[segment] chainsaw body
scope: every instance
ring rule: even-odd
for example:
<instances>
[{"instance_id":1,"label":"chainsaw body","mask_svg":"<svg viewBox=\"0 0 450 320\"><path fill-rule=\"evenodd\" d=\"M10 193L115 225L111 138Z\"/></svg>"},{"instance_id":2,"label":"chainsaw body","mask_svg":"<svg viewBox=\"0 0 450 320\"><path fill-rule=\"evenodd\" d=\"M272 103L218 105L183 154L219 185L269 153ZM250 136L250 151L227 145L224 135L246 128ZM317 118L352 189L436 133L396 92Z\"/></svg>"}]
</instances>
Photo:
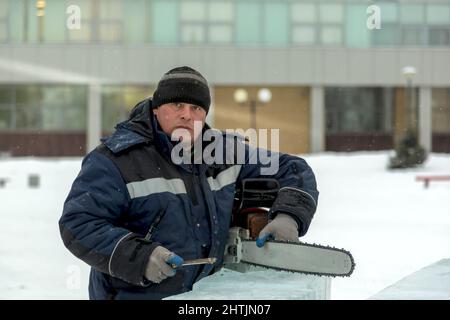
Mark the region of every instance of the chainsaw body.
<instances>
[{"instance_id":1,"label":"chainsaw body","mask_svg":"<svg viewBox=\"0 0 450 320\"><path fill-rule=\"evenodd\" d=\"M238 227L249 230L249 234L252 239L256 239L261 231L268 222L268 216L269 210L273 204L280 188L278 181L274 179L244 179L241 185L237 188L236 192L235 201L233 207L231 227Z\"/></svg>"},{"instance_id":2,"label":"chainsaw body","mask_svg":"<svg viewBox=\"0 0 450 320\"><path fill-rule=\"evenodd\" d=\"M270 208L275 200L280 187L278 181L274 179L244 179L242 183L236 190L228 241L225 249L224 262L225 266L230 269L241 272L245 272L249 269L249 265L240 263L242 256L242 240L255 240L258 236L260 232L268 223L268 216Z\"/></svg>"},{"instance_id":3,"label":"chainsaw body","mask_svg":"<svg viewBox=\"0 0 450 320\"><path fill-rule=\"evenodd\" d=\"M344 277L352 275L355 265L354 260L350 252L346 250L324 245L285 241L275 239L266 241L263 247L258 247L255 240L263 228L267 225L269 212L278 194L280 188L278 182L273 179L245 179L237 189L228 240L224 254L224 266L229 269L242 272L250 271L251 267L260 267L283 271L297 272L311 275L330 276L340 276Z\"/></svg>"}]
</instances>

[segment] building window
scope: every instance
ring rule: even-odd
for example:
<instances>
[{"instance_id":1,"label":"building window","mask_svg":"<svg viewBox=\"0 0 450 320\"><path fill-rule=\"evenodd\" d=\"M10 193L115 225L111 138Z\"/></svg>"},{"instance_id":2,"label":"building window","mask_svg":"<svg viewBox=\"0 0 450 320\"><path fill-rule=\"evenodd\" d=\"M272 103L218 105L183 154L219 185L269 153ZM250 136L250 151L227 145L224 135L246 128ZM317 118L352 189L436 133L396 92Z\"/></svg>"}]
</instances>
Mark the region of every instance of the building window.
<instances>
[{"instance_id":1,"label":"building window","mask_svg":"<svg viewBox=\"0 0 450 320\"><path fill-rule=\"evenodd\" d=\"M401 39L401 44L409 46L409 45L416 46L425 44L425 15L424 6L419 4L405 5L400 6Z\"/></svg>"},{"instance_id":2,"label":"building window","mask_svg":"<svg viewBox=\"0 0 450 320\"><path fill-rule=\"evenodd\" d=\"M184 43L200 43L205 42L206 35L205 32L204 25L206 18L206 6L204 2L198 1L185 1L181 3L180 10L181 32L181 41Z\"/></svg>"},{"instance_id":3,"label":"building window","mask_svg":"<svg viewBox=\"0 0 450 320\"><path fill-rule=\"evenodd\" d=\"M119 23L112 21L106 22L108 21L103 21L99 26L99 40L102 42L117 42L121 41L122 37L122 25Z\"/></svg>"},{"instance_id":4,"label":"building window","mask_svg":"<svg viewBox=\"0 0 450 320\"><path fill-rule=\"evenodd\" d=\"M161 1L153 1L151 9L151 23L150 27L151 37L151 41L155 43L162 44L175 44L178 40L179 26L178 7L178 3L172 1L166 0Z\"/></svg>"},{"instance_id":5,"label":"building window","mask_svg":"<svg viewBox=\"0 0 450 320\"><path fill-rule=\"evenodd\" d=\"M81 28L79 29L74 29L69 31L68 34L68 39L70 42L79 43L85 43L92 42L93 39L92 34L93 34L92 25L85 20L84 22L82 19L81 24Z\"/></svg>"},{"instance_id":6,"label":"building window","mask_svg":"<svg viewBox=\"0 0 450 320\"><path fill-rule=\"evenodd\" d=\"M12 130L19 129L23 130L56 131L85 130L86 124L86 111L87 91L85 86L67 85L18 85L16 86L0 86L0 129L4 130L8 129Z\"/></svg>"},{"instance_id":7,"label":"building window","mask_svg":"<svg viewBox=\"0 0 450 320\"><path fill-rule=\"evenodd\" d=\"M210 2L208 6L208 42L215 43L231 43L233 39L233 31L232 27L233 21L233 5L231 2L220 1L216 2Z\"/></svg>"},{"instance_id":8,"label":"building window","mask_svg":"<svg viewBox=\"0 0 450 320\"><path fill-rule=\"evenodd\" d=\"M64 1L56 0L46 0L45 13L43 20L43 29L42 42L47 43L65 43L66 15L66 7ZM35 10L31 13L34 14Z\"/></svg>"},{"instance_id":9,"label":"building window","mask_svg":"<svg viewBox=\"0 0 450 320\"><path fill-rule=\"evenodd\" d=\"M330 26L325 26L321 28L320 40L321 39L322 44L338 44L342 43L342 31L340 27Z\"/></svg>"},{"instance_id":10,"label":"building window","mask_svg":"<svg viewBox=\"0 0 450 320\"><path fill-rule=\"evenodd\" d=\"M428 39L428 44L432 46L446 46L450 45L450 5L428 5L427 8Z\"/></svg>"},{"instance_id":11,"label":"building window","mask_svg":"<svg viewBox=\"0 0 450 320\"><path fill-rule=\"evenodd\" d=\"M316 40L316 34L315 36L316 31L314 26L294 26L292 32L292 39L293 43L302 44L314 44Z\"/></svg>"},{"instance_id":12,"label":"building window","mask_svg":"<svg viewBox=\"0 0 450 320\"><path fill-rule=\"evenodd\" d=\"M188 1L180 3L181 40L182 43L205 43L205 42L221 44L222 43L231 43L233 39L233 31L232 27L233 21L233 3L226 1Z\"/></svg>"},{"instance_id":13,"label":"building window","mask_svg":"<svg viewBox=\"0 0 450 320\"><path fill-rule=\"evenodd\" d=\"M331 87L325 89L325 100L327 133L331 134L342 133L389 133L393 131L394 89L390 88L343 88Z\"/></svg>"},{"instance_id":14,"label":"building window","mask_svg":"<svg viewBox=\"0 0 450 320\"><path fill-rule=\"evenodd\" d=\"M320 27L319 36L321 44L330 45L335 45L343 43L343 33L342 29L344 18L344 9L343 4L335 3L320 3L319 6L319 17Z\"/></svg>"},{"instance_id":15,"label":"building window","mask_svg":"<svg viewBox=\"0 0 450 320\"><path fill-rule=\"evenodd\" d=\"M318 13L317 6L313 3L293 3L291 7L291 20L292 28L291 35L293 44L315 44L317 35L316 34L316 25Z\"/></svg>"},{"instance_id":16,"label":"building window","mask_svg":"<svg viewBox=\"0 0 450 320\"><path fill-rule=\"evenodd\" d=\"M14 1L10 2L9 23L9 41L16 43L26 42L27 40L26 38L27 34L25 31L27 22L25 12L26 12L27 4L22 1ZM0 11L4 12L2 8Z\"/></svg>"},{"instance_id":17,"label":"building window","mask_svg":"<svg viewBox=\"0 0 450 320\"><path fill-rule=\"evenodd\" d=\"M450 44L450 26L448 27L443 27L439 28L437 27L429 28L429 32L428 37L429 45L436 46L449 46Z\"/></svg>"},{"instance_id":18,"label":"building window","mask_svg":"<svg viewBox=\"0 0 450 320\"><path fill-rule=\"evenodd\" d=\"M0 43L2 42L6 42L9 40L8 37L8 24L9 26L8 20L8 16L10 11L9 4L9 0L0 0Z\"/></svg>"},{"instance_id":19,"label":"building window","mask_svg":"<svg viewBox=\"0 0 450 320\"><path fill-rule=\"evenodd\" d=\"M432 91L432 125L434 133L450 133L450 89L446 88L433 88Z\"/></svg>"},{"instance_id":20,"label":"building window","mask_svg":"<svg viewBox=\"0 0 450 320\"><path fill-rule=\"evenodd\" d=\"M67 1L66 4L71 6L71 4L76 5L80 8L81 17L80 22L80 29L67 29L67 37L69 42L84 43L93 42L95 38L94 34L95 30L95 21L94 19L95 15L94 10L96 10L96 2L88 0L75 0L73 1Z\"/></svg>"},{"instance_id":21,"label":"building window","mask_svg":"<svg viewBox=\"0 0 450 320\"><path fill-rule=\"evenodd\" d=\"M67 5L76 5L80 7L81 17L81 28L79 29L67 30L69 42L82 42L80 43L94 42L117 43L123 41L123 5L122 0L75 0L71 1L67 1Z\"/></svg>"},{"instance_id":22,"label":"building window","mask_svg":"<svg viewBox=\"0 0 450 320\"><path fill-rule=\"evenodd\" d=\"M423 5L419 4L411 4L409 5L405 4L401 6L400 7L400 22L403 24L423 24L425 21L424 9Z\"/></svg>"},{"instance_id":23,"label":"building window","mask_svg":"<svg viewBox=\"0 0 450 320\"><path fill-rule=\"evenodd\" d=\"M137 85L133 86L125 86L111 85L111 86L102 86L102 128L104 132L113 132L116 124L127 119L132 108L139 102L152 95L154 88L149 86L141 86Z\"/></svg>"},{"instance_id":24,"label":"building window","mask_svg":"<svg viewBox=\"0 0 450 320\"><path fill-rule=\"evenodd\" d=\"M394 24L382 23L382 28L378 30L373 31L373 44L376 46L395 46L399 45L399 28L397 24Z\"/></svg>"},{"instance_id":25,"label":"building window","mask_svg":"<svg viewBox=\"0 0 450 320\"><path fill-rule=\"evenodd\" d=\"M427 4L427 23L430 25L449 25L450 23L450 5L433 5L429 4L428 6Z\"/></svg>"},{"instance_id":26,"label":"building window","mask_svg":"<svg viewBox=\"0 0 450 320\"><path fill-rule=\"evenodd\" d=\"M0 42L7 42L8 40L8 30L6 21L4 21L0 20Z\"/></svg>"},{"instance_id":27,"label":"building window","mask_svg":"<svg viewBox=\"0 0 450 320\"><path fill-rule=\"evenodd\" d=\"M431 96L432 96L432 152L441 152L450 153L450 88L433 88Z\"/></svg>"},{"instance_id":28,"label":"building window","mask_svg":"<svg viewBox=\"0 0 450 320\"><path fill-rule=\"evenodd\" d=\"M86 110L87 92L85 86L45 85L40 88L42 97L41 104L42 129L47 130L84 130L86 127Z\"/></svg>"},{"instance_id":29,"label":"building window","mask_svg":"<svg viewBox=\"0 0 450 320\"><path fill-rule=\"evenodd\" d=\"M320 21L324 23L342 23L344 16L344 14L343 5L338 3L321 3L319 6L319 13Z\"/></svg>"},{"instance_id":30,"label":"building window","mask_svg":"<svg viewBox=\"0 0 450 320\"><path fill-rule=\"evenodd\" d=\"M151 4L146 0L133 0L133 5L127 5L125 2L123 7L124 13L123 19L124 37L124 42L129 43L143 43L147 42L150 38L150 26L152 22L151 13L149 4Z\"/></svg>"},{"instance_id":31,"label":"building window","mask_svg":"<svg viewBox=\"0 0 450 320\"><path fill-rule=\"evenodd\" d=\"M198 25L192 24L186 25L186 24L182 27L181 34L181 41L184 43L201 43L205 41L205 31L203 26L199 24Z\"/></svg>"},{"instance_id":32,"label":"building window","mask_svg":"<svg viewBox=\"0 0 450 320\"><path fill-rule=\"evenodd\" d=\"M13 118L12 118L14 103L14 98L12 86L2 85L0 88L0 130L5 130L13 128Z\"/></svg>"},{"instance_id":33,"label":"building window","mask_svg":"<svg viewBox=\"0 0 450 320\"><path fill-rule=\"evenodd\" d=\"M424 38L424 30L423 26L417 26L411 25L413 26L408 26L402 27L402 44L408 46L414 46L421 45L425 43Z\"/></svg>"},{"instance_id":34,"label":"building window","mask_svg":"<svg viewBox=\"0 0 450 320\"><path fill-rule=\"evenodd\" d=\"M397 3L389 2L382 2L377 4L380 8L380 9L382 16L382 24L385 22L390 23L394 23L398 22L399 16L399 12Z\"/></svg>"},{"instance_id":35,"label":"building window","mask_svg":"<svg viewBox=\"0 0 450 320\"><path fill-rule=\"evenodd\" d=\"M39 130L43 128L40 106L41 102L43 98L42 92L39 85L21 85L16 88L16 106L15 104L16 121L14 127L18 129L33 130Z\"/></svg>"},{"instance_id":36,"label":"building window","mask_svg":"<svg viewBox=\"0 0 450 320\"><path fill-rule=\"evenodd\" d=\"M258 3L247 1L240 1L236 3L236 42L239 44L257 44L261 42L262 34L262 11L261 7Z\"/></svg>"},{"instance_id":37,"label":"building window","mask_svg":"<svg viewBox=\"0 0 450 320\"><path fill-rule=\"evenodd\" d=\"M202 22L205 20L206 16L206 7L204 2L200 1L182 1L181 4L180 17L182 21L191 22Z\"/></svg>"},{"instance_id":38,"label":"building window","mask_svg":"<svg viewBox=\"0 0 450 320\"><path fill-rule=\"evenodd\" d=\"M12 112L10 106L0 105L0 130L4 130L11 129L12 121Z\"/></svg>"},{"instance_id":39,"label":"building window","mask_svg":"<svg viewBox=\"0 0 450 320\"><path fill-rule=\"evenodd\" d=\"M372 42L374 46L397 46L401 43L400 38L399 15L399 9L397 3L386 2L376 3L380 7L381 17L381 29L375 29L371 31L372 37Z\"/></svg>"},{"instance_id":40,"label":"building window","mask_svg":"<svg viewBox=\"0 0 450 320\"><path fill-rule=\"evenodd\" d=\"M279 3L266 3L264 6L264 43L268 45L286 45L289 41L289 13L287 4Z\"/></svg>"},{"instance_id":41,"label":"building window","mask_svg":"<svg viewBox=\"0 0 450 320\"><path fill-rule=\"evenodd\" d=\"M297 23L309 23L313 24L316 23L317 19L317 8L315 4L313 3L294 3L292 4L291 13L291 18L292 22Z\"/></svg>"},{"instance_id":42,"label":"building window","mask_svg":"<svg viewBox=\"0 0 450 320\"><path fill-rule=\"evenodd\" d=\"M367 21L367 12L366 14L367 5L362 5L353 3L349 3L346 8L345 14L346 18L344 23L345 25L345 42L347 46L352 47L368 47L370 44L370 37L373 33L373 30L369 30L366 25Z\"/></svg>"},{"instance_id":43,"label":"building window","mask_svg":"<svg viewBox=\"0 0 450 320\"><path fill-rule=\"evenodd\" d=\"M99 11L99 23L98 38L100 42L120 42L123 37L123 22L122 24L123 16L123 7L122 0L100 0Z\"/></svg>"},{"instance_id":44,"label":"building window","mask_svg":"<svg viewBox=\"0 0 450 320\"><path fill-rule=\"evenodd\" d=\"M231 26L217 25L213 25L209 27L209 35L208 33L209 42L214 43L230 43L232 40L232 31Z\"/></svg>"},{"instance_id":45,"label":"building window","mask_svg":"<svg viewBox=\"0 0 450 320\"><path fill-rule=\"evenodd\" d=\"M232 4L231 2L221 1L217 1L215 2L211 2L209 3L208 12L208 18L210 22L224 22L228 23L232 21L233 17L233 9Z\"/></svg>"}]
</instances>

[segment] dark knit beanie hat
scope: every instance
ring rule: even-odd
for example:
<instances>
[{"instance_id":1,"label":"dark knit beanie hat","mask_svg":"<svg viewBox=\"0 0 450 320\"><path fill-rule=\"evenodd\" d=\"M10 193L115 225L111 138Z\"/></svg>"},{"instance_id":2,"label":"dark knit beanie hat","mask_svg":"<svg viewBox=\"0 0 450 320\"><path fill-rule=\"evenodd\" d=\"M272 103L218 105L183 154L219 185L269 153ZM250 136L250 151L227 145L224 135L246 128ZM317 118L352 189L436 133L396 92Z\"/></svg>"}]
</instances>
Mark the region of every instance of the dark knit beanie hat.
<instances>
[{"instance_id":1,"label":"dark knit beanie hat","mask_svg":"<svg viewBox=\"0 0 450 320\"><path fill-rule=\"evenodd\" d=\"M211 101L210 93L207 81L199 72L187 66L175 68L165 73L159 82L157 88L153 95L152 104L153 108L156 108L163 104L175 102L183 102L197 105L203 108L208 113Z\"/></svg>"}]
</instances>

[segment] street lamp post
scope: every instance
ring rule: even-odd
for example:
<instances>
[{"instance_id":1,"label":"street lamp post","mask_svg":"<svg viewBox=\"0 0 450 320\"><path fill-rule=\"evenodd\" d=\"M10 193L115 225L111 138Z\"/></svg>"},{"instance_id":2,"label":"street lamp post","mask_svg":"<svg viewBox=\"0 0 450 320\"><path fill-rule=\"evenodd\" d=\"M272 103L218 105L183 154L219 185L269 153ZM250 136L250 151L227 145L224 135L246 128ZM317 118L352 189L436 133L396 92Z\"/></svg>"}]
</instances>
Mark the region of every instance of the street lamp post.
<instances>
[{"instance_id":1,"label":"street lamp post","mask_svg":"<svg viewBox=\"0 0 450 320\"><path fill-rule=\"evenodd\" d=\"M417 115L414 96L412 81L417 72L415 67L411 66L407 66L402 69L402 73L405 78L407 82L406 94L407 114L407 126L410 131L415 134L419 133L418 132L417 127Z\"/></svg>"},{"instance_id":2,"label":"street lamp post","mask_svg":"<svg viewBox=\"0 0 450 320\"><path fill-rule=\"evenodd\" d=\"M403 135L396 144L396 156L391 158L389 166L392 169L397 169L413 167L422 164L426 158L426 153L424 148L419 145L418 140L418 111L415 103L413 86L412 85L412 81L417 72L415 67L411 66L407 66L402 69L402 73L406 80L405 100L406 106L406 114L405 118L406 122L406 127Z\"/></svg>"},{"instance_id":3,"label":"street lamp post","mask_svg":"<svg viewBox=\"0 0 450 320\"><path fill-rule=\"evenodd\" d=\"M272 95L270 90L266 88L259 89L257 95L257 99L249 99L248 93L244 88L240 88L234 91L234 100L238 103L242 105L248 104L250 106L251 118L251 127L256 129L257 125L256 120L256 113L257 103L259 102L263 104L270 102Z\"/></svg>"},{"instance_id":4,"label":"street lamp post","mask_svg":"<svg viewBox=\"0 0 450 320\"><path fill-rule=\"evenodd\" d=\"M38 21L38 40L39 42L43 42L44 38L44 20L46 3L45 0L38 0L36 3L36 5L37 13L36 13Z\"/></svg>"}]
</instances>

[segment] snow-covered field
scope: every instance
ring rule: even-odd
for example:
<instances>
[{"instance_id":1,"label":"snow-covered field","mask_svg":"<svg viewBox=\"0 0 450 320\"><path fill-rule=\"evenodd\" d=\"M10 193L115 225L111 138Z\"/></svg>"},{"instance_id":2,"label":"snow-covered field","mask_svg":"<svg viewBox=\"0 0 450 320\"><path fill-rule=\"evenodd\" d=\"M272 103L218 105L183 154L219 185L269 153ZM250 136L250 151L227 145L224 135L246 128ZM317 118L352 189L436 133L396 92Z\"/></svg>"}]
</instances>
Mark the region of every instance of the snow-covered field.
<instances>
[{"instance_id":1,"label":"snow-covered field","mask_svg":"<svg viewBox=\"0 0 450 320\"><path fill-rule=\"evenodd\" d=\"M423 168L392 172L385 169L389 153L385 152L360 153L326 153L304 156L315 172L320 193L318 210L307 235L300 240L350 249L356 261L356 268L351 278L334 278L331 283L331 299L366 299L408 275L430 264L450 256L450 182L432 182L428 189L424 189L422 184L415 181L416 174L450 174L450 155L432 154ZM58 223L64 201L81 164L81 158L47 159L16 158L0 160L0 178L11 179L0 191L0 299L88 299L87 288L89 268L65 249L59 236ZM260 276L268 290L266 295L258 298L271 299L272 288L286 292L295 291L295 274L290 282L288 274L271 271L263 271ZM247 298L243 287L236 276L236 283L227 272L227 277L217 278L217 286L222 288L222 297L216 294L214 298L228 299L230 293L223 289L228 288L234 292L241 290L240 298ZM38 174L40 178L40 188L30 188L28 184L29 174ZM190 297L195 298L196 292L192 292ZM280 289L280 278L284 284Z\"/></svg>"}]
</instances>

